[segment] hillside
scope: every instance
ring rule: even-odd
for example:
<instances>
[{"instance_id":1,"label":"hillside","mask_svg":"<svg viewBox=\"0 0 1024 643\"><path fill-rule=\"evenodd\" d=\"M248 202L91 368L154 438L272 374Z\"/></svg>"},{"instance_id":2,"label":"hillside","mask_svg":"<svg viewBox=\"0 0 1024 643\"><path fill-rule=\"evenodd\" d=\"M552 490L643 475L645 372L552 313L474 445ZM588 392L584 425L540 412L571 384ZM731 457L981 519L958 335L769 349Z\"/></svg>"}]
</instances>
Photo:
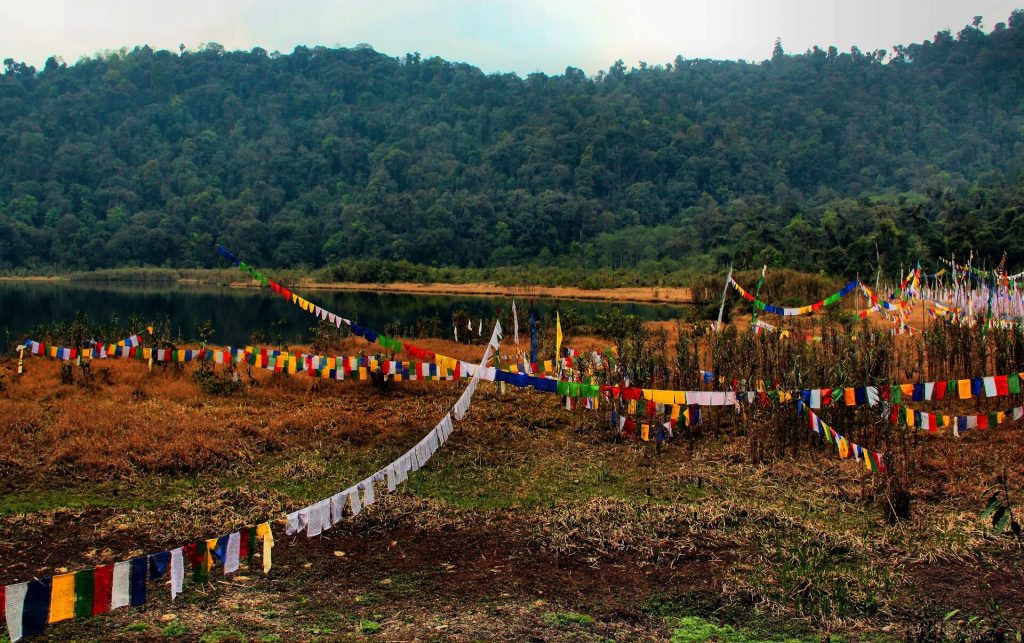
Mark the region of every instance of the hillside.
<instances>
[{"instance_id":1,"label":"hillside","mask_svg":"<svg viewBox=\"0 0 1024 643\"><path fill-rule=\"evenodd\" d=\"M968 251L996 262L1007 249L1011 266L1024 262L1024 182L1024 10L989 30L977 25L887 52L836 52L832 47L789 56L778 46L772 60L758 63L685 59L627 69L621 62L592 78L570 67L561 76L486 74L473 66L412 54L396 59L362 46L351 49L298 48L292 53L230 52L215 44L179 53L140 47L66 64L51 58L41 71L8 59L0 84L0 270L76 270L140 265L198 267L216 265L212 245L218 240L265 265L318 267L358 258L468 267L502 266L526 263L668 271L710 270L734 259L741 268L767 263L843 275L872 268L879 256L886 269L941 253Z\"/></svg>"}]
</instances>

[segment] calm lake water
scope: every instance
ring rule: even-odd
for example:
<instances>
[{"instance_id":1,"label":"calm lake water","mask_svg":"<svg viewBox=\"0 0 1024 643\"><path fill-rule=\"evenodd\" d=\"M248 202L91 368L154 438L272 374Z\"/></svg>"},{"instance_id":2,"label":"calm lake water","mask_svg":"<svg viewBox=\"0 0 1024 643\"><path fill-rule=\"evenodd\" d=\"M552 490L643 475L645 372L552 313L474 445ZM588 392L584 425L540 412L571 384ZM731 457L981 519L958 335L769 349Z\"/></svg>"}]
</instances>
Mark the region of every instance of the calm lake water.
<instances>
[{"instance_id":1,"label":"calm lake water","mask_svg":"<svg viewBox=\"0 0 1024 643\"><path fill-rule=\"evenodd\" d=\"M108 323L115 314L122 324L134 314L149 322L168 317L174 329L187 339L196 339L200 325L208 319L214 324L213 343L221 345L240 345L250 342L253 331L261 331L271 338L276 332L286 341L299 343L308 340L314 317L275 295L268 289L239 289L211 286L181 285L0 282L0 337L6 350L30 335L39 325L59 321L71 322L80 311L93 322ZM475 329L482 316L485 328L491 326L499 310L509 315L511 298L396 294L367 292L310 290L301 293L329 310L379 330L396 321L409 328L421 318L438 317L443 334L452 335L452 313L461 309L469 313ZM644 320L670 320L680 316L683 310L677 306L549 300L533 300L533 309L539 317L554 315L557 306L564 316L569 309L585 318L592 318L601 312L615 308L641 316ZM517 298L521 334L528 333L529 300Z\"/></svg>"}]
</instances>

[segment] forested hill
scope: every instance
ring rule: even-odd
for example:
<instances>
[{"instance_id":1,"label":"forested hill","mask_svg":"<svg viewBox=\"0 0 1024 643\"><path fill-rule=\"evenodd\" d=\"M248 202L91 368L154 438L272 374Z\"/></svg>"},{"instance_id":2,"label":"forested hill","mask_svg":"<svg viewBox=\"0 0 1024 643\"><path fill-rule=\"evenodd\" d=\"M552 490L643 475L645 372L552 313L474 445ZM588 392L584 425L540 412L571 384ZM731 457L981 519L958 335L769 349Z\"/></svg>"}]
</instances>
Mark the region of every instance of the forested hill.
<instances>
[{"instance_id":1,"label":"forested hill","mask_svg":"<svg viewBox=\"0 0 1024 643\"><path fill-rule=\"evenodd\" d=\"M226 51L216 44L178 53L141 47L65 64L51 58L41 71L8 59L0 86L0 269L80 269L128 265L213 266L216 240L263 267L316 266L359 258L401 259L433 265L490 266L524 263L700 270L735 261L741 266L773 264L846 275L876 264L876 248L887 268L940 253L973 251L996 261L1007 248L1012 266L1024 262L1024 10L989 30L977 25L888 52L814 50L755 63L684 59L627 69L621 62L590 79L573 67L558 76L486 74L473 66L412 55L394 59L363 45L352 49L298 48L288 55Z\"/></svg>"}]
</instances>

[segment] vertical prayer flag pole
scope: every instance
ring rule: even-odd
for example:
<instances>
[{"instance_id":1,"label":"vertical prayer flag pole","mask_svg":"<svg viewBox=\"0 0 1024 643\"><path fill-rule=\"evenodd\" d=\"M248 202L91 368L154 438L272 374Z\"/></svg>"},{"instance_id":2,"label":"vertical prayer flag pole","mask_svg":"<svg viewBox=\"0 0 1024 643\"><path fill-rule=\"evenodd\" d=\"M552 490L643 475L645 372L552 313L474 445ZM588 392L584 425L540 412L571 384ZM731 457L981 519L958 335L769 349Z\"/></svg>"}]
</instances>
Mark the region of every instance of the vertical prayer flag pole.
<instances>
[{"instance_id":1,"label":"vertical prayer flag pole","mask_svg":"<svg viewBox=\"0 0 1024 643\"><path fill-rule=\"evenodd\" d=\"M24 355L25 345L19 345L18 348L19 357L18 362L17 373L20 375L24 373Z\"/></svg>"},{"instance_id":2,"label":"vertical prayer flag pole","mask_svg":"<svg viewBox=\"0 0 1024 643\"><path fill-rule=\"evenodd\" d=\"M559 376L561 375L562 369L562 362L560 353L560 349L563 337L560 322L560 315L558 311L556 311L556 345L555 358L559 368Z\"/></svg>"},{"instance_id":3,"label":"vertical prayer flag pole","mask_svg":"<svg viewBox=\"0 0 1024 643\"><path fill-rule=\"evenodd\" d=\"M730 265L727 277L725 281L720 308L718 316L716 332L721 330L722 325L725 302L733 270L732 262Z\"/></svg>"},{"instance_id":4,"label":"vertical prayer flag pole","mask_svg":"<svg viewBox=\"0 0 1024 643\"><path fill-rule=\"evenodd\" d=\"M514 343L518 348L519 342L519 328L517 311L516 304L513 297L512 306L513 323L514 337Z\"/></svg>"},{"instance_id":5,"label":"vertical prayer flag pole","mask_svg":"<svg viewBox=\"0 0 1024 643\"><path fill-rule=\"evenodd\" d=\"M534 312L532 308L532 302L531 304L530 321L529 319L531 337L530 342L530 360L531 364L535 364L537 361L537 348L536 325L536 320Z\"/></svg>"},{"instance_id":6,"label":"vertical prayer flag pole","mask_svg":"<svg viewBox=\"0 0 1024 643\"><path fill-rule=\"evenodd\" d=\"M751 330L755 330L758 316L758 308L757 304L759 297L759 293L764 283L767 266L765 264L756 287L754 301L752 305L752 317Z\"/></svg>"}]
</instances>

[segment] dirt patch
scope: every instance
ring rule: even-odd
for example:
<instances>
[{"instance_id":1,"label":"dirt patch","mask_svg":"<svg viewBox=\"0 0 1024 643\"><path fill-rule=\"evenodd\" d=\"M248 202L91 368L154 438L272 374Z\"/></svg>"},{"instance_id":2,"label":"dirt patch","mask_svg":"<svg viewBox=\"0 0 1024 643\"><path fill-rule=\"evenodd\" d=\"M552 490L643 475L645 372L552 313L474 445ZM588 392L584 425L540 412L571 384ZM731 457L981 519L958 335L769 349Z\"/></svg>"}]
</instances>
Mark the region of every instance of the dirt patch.
<instances>
[{"instance_id":1,"label":"dirt patch","mask_svg":"<svg viewBox=\"0 0 1024 643\"><path fill-rule=\"evenodd\" d=\"M938 610L959 609L965 618L973 616L992 618L997 615L1019 619L1024 618L1024 554L1019 552L1002 560L970 562L952 561L912 564L908 570L914 594L912 598Z\"/></svg>"}]
</instances>

